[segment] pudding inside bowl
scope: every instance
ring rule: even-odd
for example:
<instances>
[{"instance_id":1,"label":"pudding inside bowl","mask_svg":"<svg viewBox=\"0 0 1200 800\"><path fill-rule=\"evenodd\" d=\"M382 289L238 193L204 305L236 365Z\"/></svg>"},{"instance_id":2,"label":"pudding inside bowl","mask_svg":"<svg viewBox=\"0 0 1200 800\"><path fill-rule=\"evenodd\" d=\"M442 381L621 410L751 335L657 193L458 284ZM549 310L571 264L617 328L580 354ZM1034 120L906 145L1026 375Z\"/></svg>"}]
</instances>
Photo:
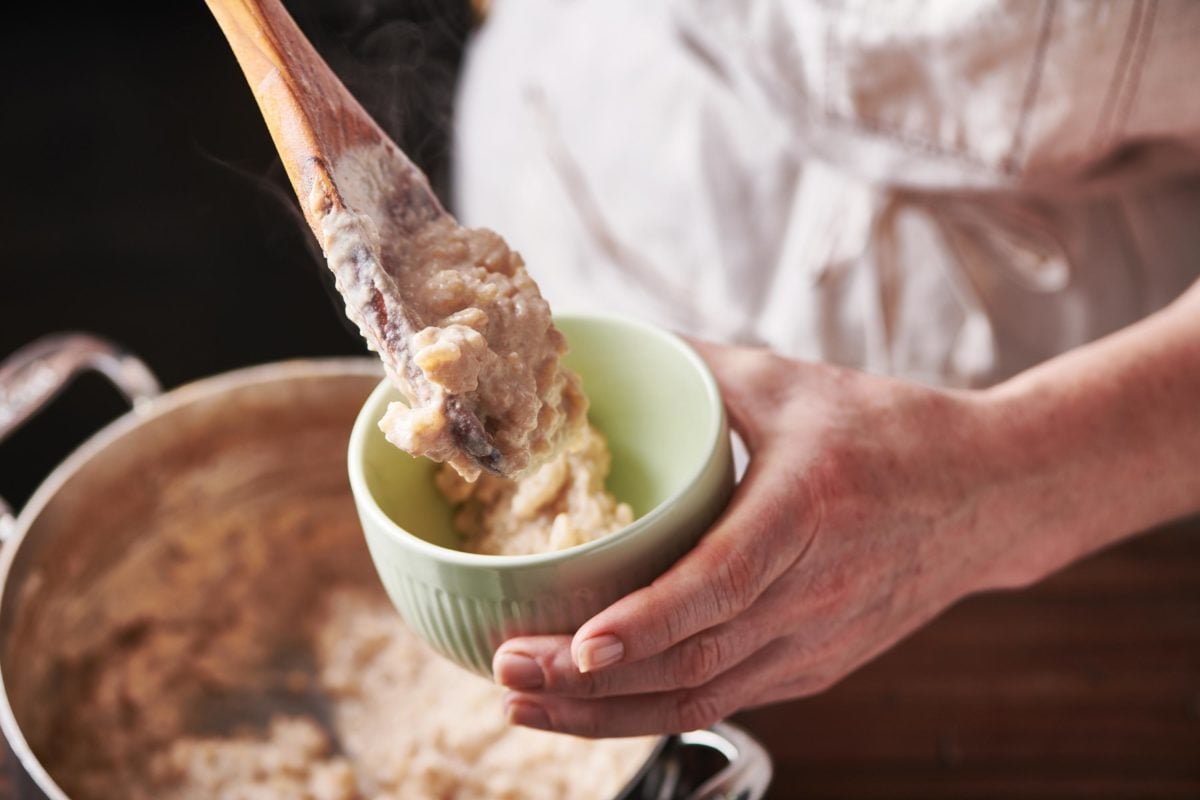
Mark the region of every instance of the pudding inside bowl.
<instances>
[{"instance_id":1,"label":"pudding inside bowl","mask_svg":"<svg viewBox=\"0 0 1200 800\"><path fill-rule=\"evenodd\" d=\"M714 380L697 354L677 337L653 326L624 318L603 316L561 316L554 321L567 338L570 348L563 364L580 374L589 402L588 421L606 436L612 456L612 467L606 486L616 499L632 506L635 522L613 537L622 537L628 531L643 528L670 506L698 502L688 494L729 445L720 396ZM440 465L412 457L387 442L377 424L389 404L402 398L386 381L370 396L356 424L351 449L352 482L357 470L371 501L401 535L408 534L445 549L460 550L461 538L452 526L452 508L434 486L433 477ZM598 541L571 548L568 552L598 545Z\"/></svg>"},{"instance_id":2,"label":"pudding inside bowl","mask_svg":"<svg viewBox=\"0 0 1200 800\"><path fill-rule=\"evenodd\" d=\"M723 406L715 381L700 357L678 337L652 326L618 317L570 316L555 319L572 348L565 363L579 372L591 402L590 421L607 436L613 457L608 487L617 499L633 506L635 521L614 533L562 550L525 555L486 555L458 550L461 539L451 525L451 510L432 481L437 464L409 457L386 441L377 424L389 402L399 398L386 383L376 388L356 420L349 447L350 482L372 560L391 600L413 630L443 656L476 673L490 675L493 654L502 641L517 635L572 633L586 620L621 597L650 583L696 543L720 514L733 490L734 468Z\"/></svg>"}]
</instances>

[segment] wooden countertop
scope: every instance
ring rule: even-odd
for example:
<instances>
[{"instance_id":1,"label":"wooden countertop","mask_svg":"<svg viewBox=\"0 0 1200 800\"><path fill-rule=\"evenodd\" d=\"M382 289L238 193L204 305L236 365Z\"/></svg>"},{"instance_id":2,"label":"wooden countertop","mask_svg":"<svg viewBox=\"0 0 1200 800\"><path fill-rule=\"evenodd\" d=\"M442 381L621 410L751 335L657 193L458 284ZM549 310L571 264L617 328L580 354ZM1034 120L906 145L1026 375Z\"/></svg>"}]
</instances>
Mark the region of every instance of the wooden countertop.
<instances>
[{"instance_id":1,"label":"wooden countertop","mask_svg":"<svg viewBox=\"0 0 1200 800\"><path fill-rule=\"evenodd\" d=\"M776 773L770 798L1022 798L1200 798L1200 519L1180 523L1093 557L1026 591L974 597L961 604L824 695L744 713L735 719L757 736L774 756ZM0 800L11 799L11 785L0 777Z\"/></svg>"},{"instance_id":2,"label":"wooden countertop","mask_svg":"<svg viewBox=\"0 0 1200 800\"><path fill-rule=\"evenodd\" d=\"M757 736L775 757L776 771L771 798L1125 798L1200 798L1200 520L1191 520L1128 542L1084 561L1029 590L970 598L824 695L743 714L737 719Z\"/></svg>"}]
</instances>

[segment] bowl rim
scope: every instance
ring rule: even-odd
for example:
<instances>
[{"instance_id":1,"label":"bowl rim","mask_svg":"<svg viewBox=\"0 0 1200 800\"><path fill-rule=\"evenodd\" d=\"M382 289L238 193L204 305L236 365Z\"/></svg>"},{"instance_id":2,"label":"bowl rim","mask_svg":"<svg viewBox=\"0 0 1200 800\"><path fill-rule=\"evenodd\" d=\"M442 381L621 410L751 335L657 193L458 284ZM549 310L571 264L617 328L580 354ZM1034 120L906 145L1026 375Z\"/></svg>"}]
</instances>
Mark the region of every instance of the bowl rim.
<instances>
[{"instance_id":1,"label":"bowl rim","mask_svg":"<svg viewBox=\"0 0 1200 800\"><path fill-rule=\"evenodd\" d=\"M381 396L393 390L390 378L385 377L366 399L355 420L348 444L348 468L351 490L359 508L391 541L434 560L465 568L512 569L552 565L582 557L590 553L615 547L646 534L702 478L722 452L721 439L729 437L725 404L715 377L699 353L676 333L640 319L620 313L585 312L554 314L555 323L562 321L623 325L660 339L681 355L701 377L707 403L716 409L711 426L704 432L709 452L678 489L630 524L611 534L561 550L523 555L503 555L481 554L447 548L430 542L403 528L382 510L367 483L363 457L367 437L377 430L378 415L367 411L379 403Z\"/></svg>"}]
</instances>

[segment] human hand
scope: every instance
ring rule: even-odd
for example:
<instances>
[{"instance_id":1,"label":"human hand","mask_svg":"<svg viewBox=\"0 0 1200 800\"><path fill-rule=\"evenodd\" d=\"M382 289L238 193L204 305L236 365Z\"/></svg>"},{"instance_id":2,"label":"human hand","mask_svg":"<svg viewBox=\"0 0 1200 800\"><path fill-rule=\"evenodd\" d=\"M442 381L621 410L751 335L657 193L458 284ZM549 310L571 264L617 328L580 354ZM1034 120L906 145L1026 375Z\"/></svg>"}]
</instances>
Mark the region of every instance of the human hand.
<instances>
[{"instance_id":1,"label":"human hand","mask_svg":"<svg viewBox=\"0 0 1200 800\"><path fill-rule=\"evenodd\" d=\"M978 451L986 415L974 394L938 390L820 364L799 363L764 351L694 343L717 377L733 424L752 454L748 470L724 514L694 549L654 583L618 601L583 625L574 636L536 636L511 639L497 651L493 664L497 681L513 690L504 697L509 719L517 724L593 737L672 732L703 727L739 709L821 692L968 593L980 587L1021 583L1024 577L1005 574L1003 525L979 538L978 499L989 482L988 461Z\"/></svg>"}]
</instances>

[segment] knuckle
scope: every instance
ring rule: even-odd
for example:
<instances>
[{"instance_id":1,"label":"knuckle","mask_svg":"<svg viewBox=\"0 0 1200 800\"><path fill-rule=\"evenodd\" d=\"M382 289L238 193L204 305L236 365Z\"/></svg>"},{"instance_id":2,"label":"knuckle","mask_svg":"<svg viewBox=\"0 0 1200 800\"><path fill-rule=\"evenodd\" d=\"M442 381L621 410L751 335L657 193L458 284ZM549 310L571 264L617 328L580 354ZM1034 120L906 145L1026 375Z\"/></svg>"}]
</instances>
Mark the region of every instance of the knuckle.
<instances>
[{"instance_id":1,"label":"knuckle","mask_svg":"<svg viewBox=\"0 0 1200 800\"><path fill-rule=\"evenodd\" d=\"M684 596L677 602L664 604L662 616L663 632L666 638L662 645L667 645L681 641L690 634L696 621L704 617L704 610L701 603L693 593Z\"/></svg>"},{"instance_id":2,"label":"knuckle","mask_svg":"<svg viewBox=\"0 0 1200 800\"><path fill-rule=\"evenodd\" d=\"M541 668L545 683L540 687L542 691L567 697L576 697L585 698L601 696L607 693L611 678L607 671L591 672L580 672L566 649L547 655L534 657Z\"/></svg>"},{"instance_id":3,"label":"knuckle","mask_svg":"<svg viewBox=\"0 0 1200 800\"><path fill-rule=\"evenodd\" d=\"M595 697L603 692L601 684L604 679L604 672L581 672L572 665L567 678L562 681L561 689L581 697Z\"/></svg>"},{"instance_id":4,"label":"knuckle","mask_svg":"<svg viewBox=\"0 0 1200 800\"><path fill-rule=\"evenodd\" d=\"M758 571L754 562L738 549L731 547L725 551L716 566L716 578L712 585L715 606L718 617L721 621L728 620L747 608L757 598L758 580Z\"/></svg>"},{"instance_id":5,"label":"knuckle","mask_svg":"<svg viewBox=\"0 0 1200 800\"><path fill-rule=\"evenodd\" d=\"M719 721L723 716L724 705L718 695L708 689L695 689L681 693L674 709L674 723L675 733L706 728Z\"/></svg>"},{"instance_id":6,"label":"knuckle","mask_svg":"<svg viewBox=\"0 0 1200 800\"><path fill-rule=\"evenodd\" d=\"M723 643L718 635L706 631L687 640L681 645L673 650L672 663L669 671L675 687L692 688L703 685L721 672L725 656Z\"/></svg>"},{"instance_id":7,"label":"knuckle","mask_svg":"<svg viewBox=\"0 0 1200 800\"><path fill-rule=\"evenodd\" d=\"M576 705L572 713L563 715L562 724L554 727L556 731L586 738L600 738L605 736L605 732L602 718L595 707L588 705Z\"/></svg>"}]
</instances>

